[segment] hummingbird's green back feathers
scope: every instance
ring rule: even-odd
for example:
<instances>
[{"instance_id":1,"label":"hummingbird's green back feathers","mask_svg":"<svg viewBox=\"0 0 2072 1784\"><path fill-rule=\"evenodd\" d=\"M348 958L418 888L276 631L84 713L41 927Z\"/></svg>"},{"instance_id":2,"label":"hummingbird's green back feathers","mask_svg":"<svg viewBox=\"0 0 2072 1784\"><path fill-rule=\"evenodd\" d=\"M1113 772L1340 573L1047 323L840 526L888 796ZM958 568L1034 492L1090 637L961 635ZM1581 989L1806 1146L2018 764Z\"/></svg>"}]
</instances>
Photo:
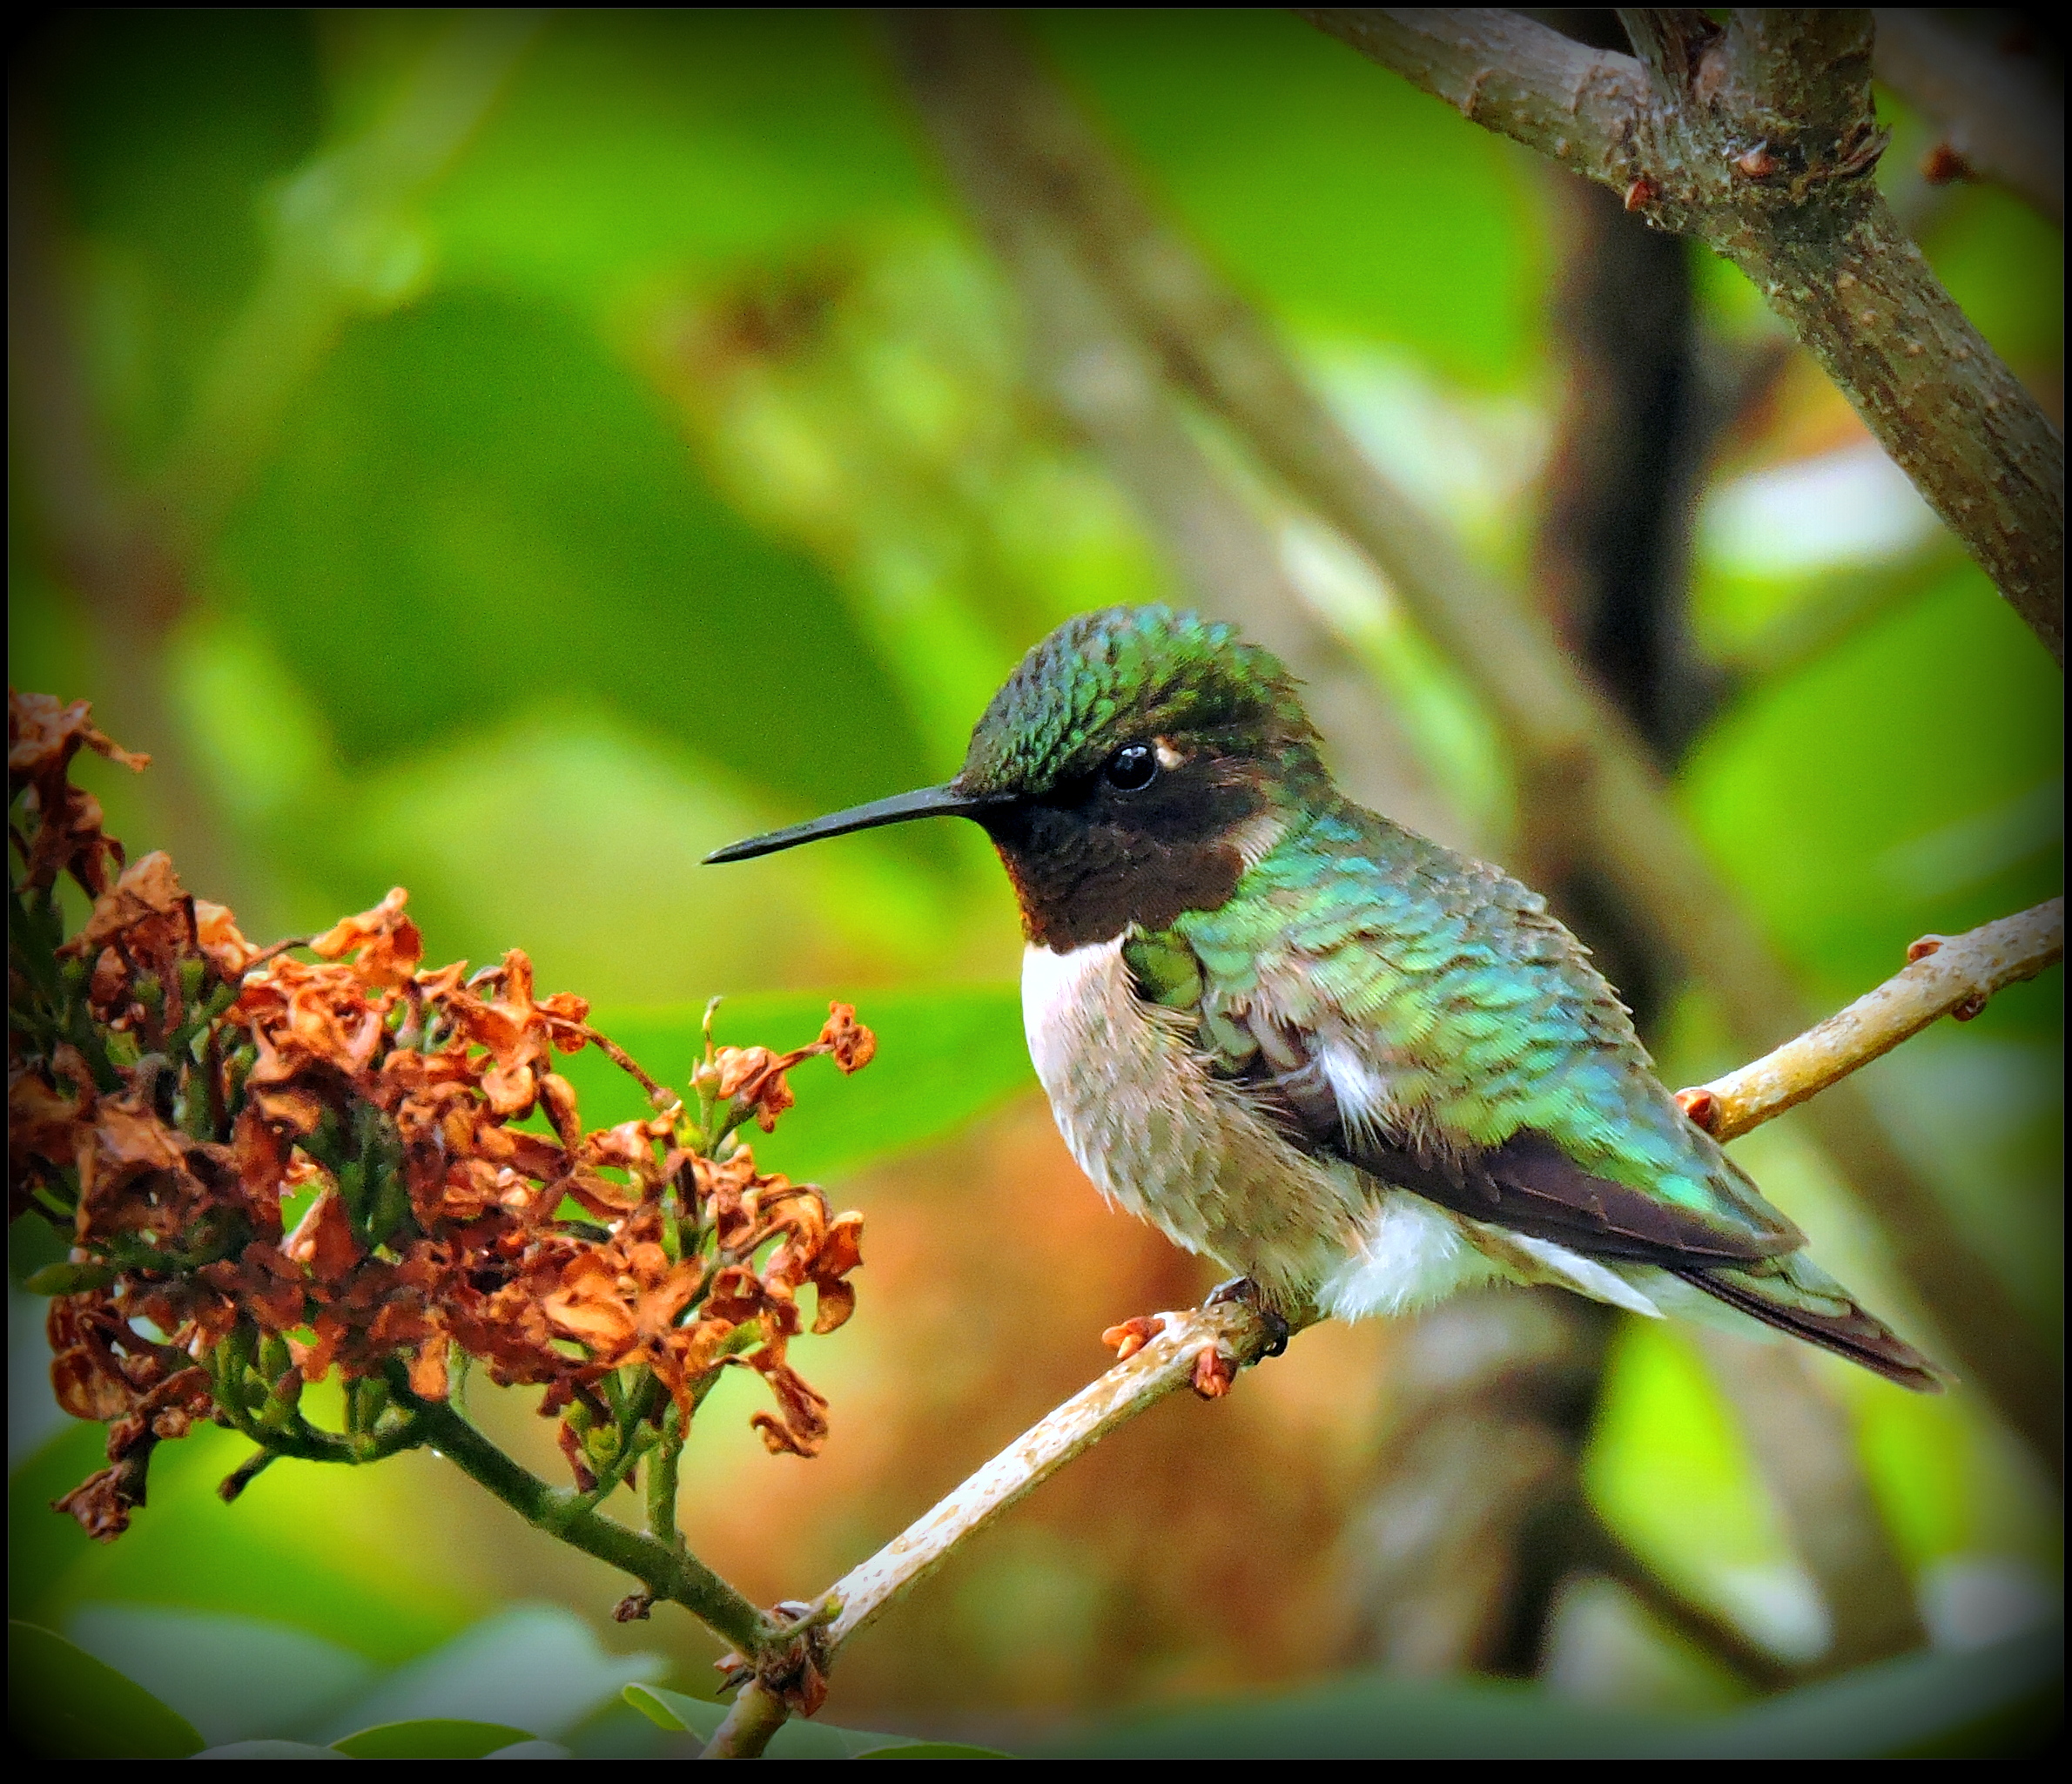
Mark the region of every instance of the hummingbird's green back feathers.
<instances>
[{"instance_id":1,"label":"hummingbird's green back feathers","mask_svg":"<svg viewBox=\"0 0 2072 1784\"><path fill-rule=\"evenodd\" d=\"M1185 913L1172 927L1201 963L1205 1037L1225 1071L1290 1073L1274 1052L1291 1048L1332 1102L1336 1139L1354 1156L1383 1148L1423 1161L1430 1171L1472 1175L1475 1162L1510 1147L1519 1160L1504 1211L1560 1227L1548 1237L1602 1234L1599 1249L1616 1253L1625 1233L1652 1259L1665 1248L1694 1256L1749 1260L1797 1248L1804 1240L1659 1086L1624 1007L1537 893L1358 808L1341 804L1292 831L1254 867L1220 910ZM1533 1140L1572 1167L1572 1194L1548 1168L1532 1169Z\"/></svg>"}]
</instances>

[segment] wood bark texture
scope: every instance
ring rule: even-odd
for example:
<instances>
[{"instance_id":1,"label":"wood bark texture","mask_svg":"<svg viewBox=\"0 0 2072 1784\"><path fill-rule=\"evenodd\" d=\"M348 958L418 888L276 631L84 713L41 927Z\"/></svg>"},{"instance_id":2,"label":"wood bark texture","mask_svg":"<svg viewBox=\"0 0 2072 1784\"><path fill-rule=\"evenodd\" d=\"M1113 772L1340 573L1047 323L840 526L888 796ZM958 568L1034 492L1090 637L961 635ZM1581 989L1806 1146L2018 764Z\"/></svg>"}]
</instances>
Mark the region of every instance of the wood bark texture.
<instances>
[{"instance_id":1,"label":"wood bark texture","mask_svg":"<svg viewBox=\"0 0 2072 1784\"><path fill-rule=\"evenodd\" d=\"M1864 10L1734 10L1724 29L1697 9L1621 9L1638 57L1588 48L1518 14L1477 9L1299 9L1304 17L1482 124L1619 192L1627 207L1734 260L1820 362L1886 450L2063 666L2063 444L2060 432L1970 323L1892 217L1871 176L1885 145L1870 98L1873 19Z\"/></svg>"}]
</instances>

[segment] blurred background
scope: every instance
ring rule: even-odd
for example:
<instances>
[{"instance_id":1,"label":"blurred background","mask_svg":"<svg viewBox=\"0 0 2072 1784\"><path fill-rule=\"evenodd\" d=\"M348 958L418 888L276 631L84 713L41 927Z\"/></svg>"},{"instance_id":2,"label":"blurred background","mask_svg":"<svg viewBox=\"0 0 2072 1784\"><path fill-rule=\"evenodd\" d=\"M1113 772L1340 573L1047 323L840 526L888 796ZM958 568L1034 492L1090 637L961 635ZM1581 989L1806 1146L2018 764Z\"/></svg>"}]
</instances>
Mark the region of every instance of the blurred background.
<instances>
[{"instance_id":1,"label":"blurred background","mask_svg":"<svg viewBox=\"0 0 2072 1784\"><path fill-rule=\"evenodd\" d=\"M1465 566L1551 630L1642 742L1743 927L1816 1014L1896 971L1908 942L2029 906L2062 885L2061 677L1739 273L1280 13L1040 12L1006 26L806 13L160 11L49 14L10 63L9 643L13 684L83 698L150 774L81 770L133 853L160 845L255 939L313 932L405 885L434 962L520 947L656 1071L683 1072L713 993L723 1040L797 1045L838 995L881 1032L879 1061L852 1083L814 1065L763 1157L867 1215L856 1321L795 1354L833 1409L820 1459L765 1455L738 1377L710 1401L685 1457L683 1528L700 1554L763 1601L818 1592L1104 1364L1103 1326L1199 1296L1213 1273L1100 1203L1057 1140L1022 1054L1013 901L976 830L916 825L719 871L698 859L736 836L947 777L986 699L1026 647L1066 615L1109 602L1188 601L1238 621L1304 675L1349 791L1544 886L1626 994L1671 1085L1697 1083L1762 1047L1726 988L1661 946L1483 684L1342 515L1320 511L1150 337L1063 199L1012 161L1028 117L1094 192L1133 193ZM2057 1614L2057 1455L2034 1412L1976 1381L1924 1400L1820 1355L1704 1341L1548 1291L1505 1291L1401 1323L1315 1329L1217 1405L1169 1401L1064 1474L843 1657L830 1720L1010 1742L1342 1676L1535 1678L1555 1700L1622 1715L1720 1710L1867 1659L1982 1649ZM645 1727L595 1706L636 1673L709 1695L718 1645L680 1612L615 1626L623 1580L531 1532L429 1454L353 1471L283 1464L228 1507L211 1490L242 1450L219 1431L164 1447L132 1532L99 1549L46 1504L92 1469L101 1437L51 1403L37 1300L10 1289L10 1603L185 1705L266 1667L275 1728L223 1709L207 1735L314 1728L355 1695L540 1642L606 1684L539 1731L631 1751ZM1791 1115L1735 1148L1837 1275L1938 1354L2057 1356L2062 1311L2060 978L2052 974L1867 1070L1867 1152ZM1951 292L2054 418L2062 418L2062 226L1996 186L1923 180L1939 126L1880 87L1886 192ZM521 1397L479 1394L475 1411L543 1473L561 1464ZM1967 1249L1969 1332L1938 1328L1921 1284L1946 1244ZM1894 1213L1867 1156L1926 1187ZM586 1074L586 1117L617 1119L610 1078ZM1571 12L1561 28L1616 46L1610 14ZM48 1254L17 1231L14 1282Z\"/></svg>"}]
</instances>

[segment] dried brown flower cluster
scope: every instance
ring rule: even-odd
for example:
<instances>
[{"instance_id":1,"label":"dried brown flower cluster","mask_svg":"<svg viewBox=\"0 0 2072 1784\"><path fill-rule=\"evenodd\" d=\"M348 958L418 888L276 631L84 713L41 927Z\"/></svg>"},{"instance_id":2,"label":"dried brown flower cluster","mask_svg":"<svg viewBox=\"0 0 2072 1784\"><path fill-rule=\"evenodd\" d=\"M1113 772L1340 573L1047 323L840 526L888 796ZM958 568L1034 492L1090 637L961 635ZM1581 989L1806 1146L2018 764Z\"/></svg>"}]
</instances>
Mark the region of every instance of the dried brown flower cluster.
<instances>
[{"instance_id":1,"label":"dried brown flower cluster","mask_svg":"<svg viewBox=\"0 0 2072 1784\"><path fill-rule=\"evenodd\" d=\"M815 1289L813 1330L833 1330L852 1312L861 1216L833 1214L818 1189L761 1173L733 1131L752 1117L767 1131L792 1099L784 1074L805 1057L828 1054L845 1074L869 1062L875 1040L840 1004L814 1044L790 1052L709 1047L686 1107L591 1027L582 998L535 995L531 963L519 950L470 977L464 964L421 971L423 944L400 890L301 946L313 960L248 943L228 910L188 894L163 852L129 864L67 769L81 746L141 768L91 726L87 706L10 694L10 784L17 857L10 917L10 1214L36 1209L70 1233L71 1260L44 1272L57 1397L71 1413L109 1424L108 1465L59 1503L98 1538L125 1529L152 1445L209 1417L245 1431L272 1455L365 1461L418 1442L411 1404L445 1400L455 1349L501 1384L541 1384L581 1491L608 1491L657 1444L679 1445L701 1401L729 1363L759 1372L778 1407L754 1418L770 1451L812 1456L827 1435L826 1404L786 1361L804 1286ZM595 1045L642 1079L656 1113L589 1132L554 1057ZM345 1430L321 1431L303 1414L301 1390L336 1368L346 1384ZM84 926L65 939L55 888L67 873L95 899ZM309 1198L290 1230L282 1207Z\"/></svg>"}]
</instances>

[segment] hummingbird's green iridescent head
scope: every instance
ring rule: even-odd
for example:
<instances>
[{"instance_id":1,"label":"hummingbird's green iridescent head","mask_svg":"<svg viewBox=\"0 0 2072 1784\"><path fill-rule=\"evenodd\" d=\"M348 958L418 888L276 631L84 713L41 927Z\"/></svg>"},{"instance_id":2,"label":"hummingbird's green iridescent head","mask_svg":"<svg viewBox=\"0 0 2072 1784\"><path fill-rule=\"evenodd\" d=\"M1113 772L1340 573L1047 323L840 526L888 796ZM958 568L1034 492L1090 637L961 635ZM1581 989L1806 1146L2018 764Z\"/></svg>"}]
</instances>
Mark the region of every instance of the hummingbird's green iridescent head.
<instances>
[{"instance_id":1,"label":"hummingbird's green iridescent head","mask_svg":"<svg viewBox=\"0 0 2072 1784\"><path fill-rule=\"evenodd\" d=\"M1159 605L1105 609L1070 619L1029 651L978 723L957 785L971 792L1042 793L1096 772L1117 751L1160 739L1192 739L1198 751L1270 758L1293 750L1312 753L1315 736L1285 669L1268 653L1243 642L1234 627Z\"/></svg>"},{"instance_id":2,"label":"hummingbird's green iridescent head","mask_svg":"<svg viewBox=\"0 0 2072 1784\"><path fill-rule=\"evenodd\" d=\"M1312 730L1288 671L1269 654L1243 642L1234 628L1160 606L1110 608L1071 619L1030 650L976 725L963 769L947 785L900 796L730 846L710 859L737 860L855 830L931 815L969 816L987 830L1014 882L1030 940L1060 950L1113 938L1129 927L1161 928L1184 910L1215 908L1284 830L1287 813L1329 791Z\"/></svg>"}]
</instances>

